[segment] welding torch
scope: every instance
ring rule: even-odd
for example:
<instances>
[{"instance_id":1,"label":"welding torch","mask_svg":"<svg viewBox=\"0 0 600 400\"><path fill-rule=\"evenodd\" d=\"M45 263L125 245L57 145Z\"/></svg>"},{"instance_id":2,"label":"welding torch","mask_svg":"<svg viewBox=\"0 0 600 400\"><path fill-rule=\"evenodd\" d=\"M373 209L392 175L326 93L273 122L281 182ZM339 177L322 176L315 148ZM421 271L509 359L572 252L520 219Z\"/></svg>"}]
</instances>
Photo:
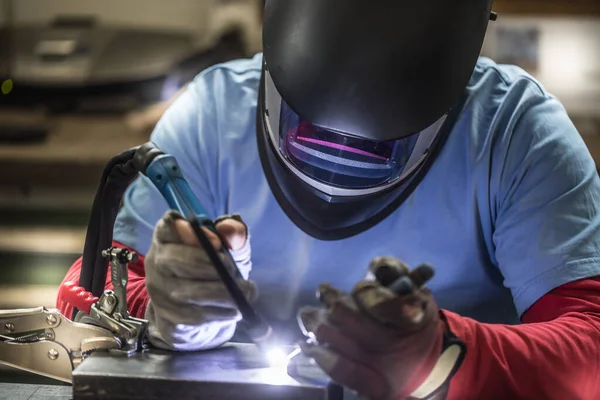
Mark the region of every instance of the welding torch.
<instances>
[{"instance_id":1,"label":"welding torch","mask_svg":"<svg viewBox=\"0 0 600 400\"><path fill-rule=\"evenodd\" d=\"M184 177L180 167L174 157L165 153L154 144L150 142L141 146L136 150L133 160L138 170L147 177L153 183L163 196L171 209L178 211L191 225L194 232L240 312L242 317L240 327L259 348L264 349L272 332L271 327L252 306L236 282L236 279L243 279L222 237L218 234L213 221L192 191ZM221 248L217 251L203 230L203 227L208 229L221 239ZM225 255L227 262L234 268L227 268L219 252Z\"/></svg>"}]
</instances>

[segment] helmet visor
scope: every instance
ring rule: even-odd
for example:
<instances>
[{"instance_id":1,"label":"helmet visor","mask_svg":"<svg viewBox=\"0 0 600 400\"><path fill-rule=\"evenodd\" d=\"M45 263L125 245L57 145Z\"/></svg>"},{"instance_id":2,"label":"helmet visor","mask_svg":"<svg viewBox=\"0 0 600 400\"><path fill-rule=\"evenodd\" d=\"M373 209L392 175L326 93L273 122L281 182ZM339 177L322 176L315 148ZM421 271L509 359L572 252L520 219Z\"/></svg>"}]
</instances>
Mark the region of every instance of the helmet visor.
<instances>
[{"instance_id":1,"label":"helmet visor","mask_svg":"<svg viewBox=\"0 0 600 400\"><path fill-rule=\"evenodd\" d=\"M398 140L381 142L366 140L340 134L314 125L298 116L283 100L280 113L280 150L287 159L299 170L306 175L322 183L348 189L360 189L376 187L391 181L399 177L404 169L414 149L418 136L414 135Z\"/></svg>"},{"instance_id":2,"label":"helmet visor","mask_svg":"<svg viewBox=\"0 0 600 400\"><path fill-rule=\"evenodd\" d=\"M365 195L385 190L402 182L421 166L446 117L442 118L426 130L396 140L378 141L358 137L347 132L341 132L315 125L298 115L281 97L276 89L268 71L264 69L265 99L261 106L266 122L267 134L278 156L290 171L306 183L327 195L348 197Z\"/></svg>"}]
</instances>

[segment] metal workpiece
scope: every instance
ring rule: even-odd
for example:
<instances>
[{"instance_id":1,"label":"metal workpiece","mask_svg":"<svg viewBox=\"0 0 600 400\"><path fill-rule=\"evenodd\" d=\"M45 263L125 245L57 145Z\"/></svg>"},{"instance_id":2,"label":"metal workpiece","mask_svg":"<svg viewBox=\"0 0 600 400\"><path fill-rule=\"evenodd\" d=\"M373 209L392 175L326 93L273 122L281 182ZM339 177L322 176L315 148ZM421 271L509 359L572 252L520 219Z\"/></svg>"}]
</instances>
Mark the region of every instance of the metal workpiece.
<instances>
[{"instance_id":1,"label":"metal workpiece","mask_svg":"<svg viewBox=\"0 0 600 400\"><path fill-rule=\"evenodd\" d=\"M72 370L78 367L91 352L99 350L107 350L120 348L121 344L112 333L98 327L73 322L64 317L57 309L38 308L0 311L0 363L62 381L71 382Z\"/></svg>"},{"instance_id":2,"label":"metal workpiece","mask_svg":"<svg viewBox=\"0 0 600 400\"><path fill-rule=\"evenodd\" d=\"M265 355L253 344L231 343L215 350L196 352L171 352L152 349L136 353L128 357L117 357L113 355L98 353L91 355L73 374L73 400L97 398L101 396L105 400L122 399L182 399L233 400L343 400L343 390L335 385L306 383L288 376L285 363L277 364L270 363ZM280 347L283 352L290 353L295 349L291 347Z\"/></svg>"}]
</instances>

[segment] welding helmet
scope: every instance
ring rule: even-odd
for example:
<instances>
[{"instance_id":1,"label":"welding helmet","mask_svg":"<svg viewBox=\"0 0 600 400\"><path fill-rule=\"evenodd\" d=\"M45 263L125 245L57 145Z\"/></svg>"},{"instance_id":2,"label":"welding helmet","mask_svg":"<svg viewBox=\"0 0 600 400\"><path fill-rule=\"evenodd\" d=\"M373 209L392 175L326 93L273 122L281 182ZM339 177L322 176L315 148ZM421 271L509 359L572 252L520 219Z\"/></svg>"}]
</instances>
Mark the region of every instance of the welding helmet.
<instances>
[{"instance_id":1,"label":"welding helmet","mask_svg":"<svg viewBox=\"0 0 600 400\"><path fill-rule=\"evenodd\" d=\"M355 235L375 225L395 210L411 193L432 164L461 109L461 100L478 58L491 13L491 0L430 1L426 2L387 0L372 2L361 0L266 0L263 30L263 68L257 110L257 137L261 163L272 192L282 209L298 227L313 237L324 240L338 240Z\"/></svg>"}]
</instances>

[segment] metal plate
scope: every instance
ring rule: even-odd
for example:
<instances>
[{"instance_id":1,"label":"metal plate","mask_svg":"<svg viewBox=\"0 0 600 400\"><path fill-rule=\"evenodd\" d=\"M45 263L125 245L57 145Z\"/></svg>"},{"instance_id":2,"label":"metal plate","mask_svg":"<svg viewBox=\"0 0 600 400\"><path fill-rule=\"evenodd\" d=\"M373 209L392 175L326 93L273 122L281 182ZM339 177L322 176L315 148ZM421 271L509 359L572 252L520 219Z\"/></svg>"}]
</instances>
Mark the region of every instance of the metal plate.
<instances>
[{"instance_id":1,"label":"metal plate","mask_svg":"<svg viewBox=\"0 0 600 400\"><path fill-rule=\"evenodd\" d=\"M299 382L287 375L285 366L272 367L254 345L233 343L212 351L175 353L152 350L126 357L98 353L91 356L73 372L73 392L74 400L96 398L111 399L193 399L228 400L240 399L249 400L343 400L342 390L336 386L320 386ZM282 349L291 352L292 348Z\"/></svg>"}]
</instances>

